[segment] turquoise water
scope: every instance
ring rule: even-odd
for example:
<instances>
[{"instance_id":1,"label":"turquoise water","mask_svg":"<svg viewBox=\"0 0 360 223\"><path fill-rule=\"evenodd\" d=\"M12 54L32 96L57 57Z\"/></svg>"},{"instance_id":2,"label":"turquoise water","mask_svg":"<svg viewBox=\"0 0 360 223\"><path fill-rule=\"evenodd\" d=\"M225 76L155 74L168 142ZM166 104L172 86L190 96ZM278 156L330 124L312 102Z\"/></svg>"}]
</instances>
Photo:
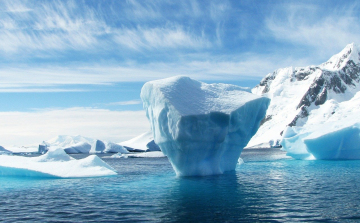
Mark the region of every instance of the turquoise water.
<instances>
[{"instance_id":1,"label":"turquoise water","mask_svg":"<svg viewBox=\"0 0 360 223\"><path fill-rule=\"evenodd\" d=\"M242 157L245 163L237 167L236 171L217 176L179 178L175 176L170 164L166 158L113 159L102 157L105 161L118 170L119 175L114 177L75 179L41 179L0 177L0 220L7 222L35 221L86 222L111 222L115 221L142 222L251 222L256 221L279 222L313 221L343 222L360 220L360 161L302 161L285 158L283 151L273 150L244 150Z\"/></svg>"}]
</instances>

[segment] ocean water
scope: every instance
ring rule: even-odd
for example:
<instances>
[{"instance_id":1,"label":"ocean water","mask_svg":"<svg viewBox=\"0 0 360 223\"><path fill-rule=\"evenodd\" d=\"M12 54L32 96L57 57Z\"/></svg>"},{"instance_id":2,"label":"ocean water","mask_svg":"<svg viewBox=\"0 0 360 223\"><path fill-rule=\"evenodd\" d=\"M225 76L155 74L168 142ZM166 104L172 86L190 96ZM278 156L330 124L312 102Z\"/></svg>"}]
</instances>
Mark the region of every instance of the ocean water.
<instances>
[{"instance_id":1,"label":"ocean water","mask_svg":"<svg viewBox=\"0 0 360 223\"><path fill-rule=\"evenodd\" d=\"M320 221L333 222L351 222L360 220L360 161L304 161L287 158L284 153L277 149L253 149L242 152L243 164L238 166L235 171L223 175L204 177L176 177L167 158L150 158L116 159L101 157L108 163L116 169L119 174L113 177L74 179L60 179L0 177L0 221L11 222L20 222L24 221L37 222L114 222L118 221L131 222L255 222L263 221L270 222Z\"/></svg>"}]
</instances>

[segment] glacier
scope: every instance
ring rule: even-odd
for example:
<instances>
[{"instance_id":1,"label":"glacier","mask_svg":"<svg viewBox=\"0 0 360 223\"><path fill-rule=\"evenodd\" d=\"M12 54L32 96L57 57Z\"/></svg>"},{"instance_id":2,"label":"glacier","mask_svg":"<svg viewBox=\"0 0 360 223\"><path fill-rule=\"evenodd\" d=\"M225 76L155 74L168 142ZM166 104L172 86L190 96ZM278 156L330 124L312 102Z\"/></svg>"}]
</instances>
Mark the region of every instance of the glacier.
<instances>
[{"instance_id":1,"label":"glacier","mask_svg":"<svg viewBox=\"0 0 360 223\"><path fill-rule=\"evenodd\" d=\"M199 176L221 174L226 171L234 170L241 152L251 138L256 132L261 121L264 117L270 101L268 98L258 96L245 91L241 87L227 84L207 84L182 76L168 78L145 83L141 91L141 99L152 129L154 140L161 150L168 158L178 176Z\"/></svg>"},{"instance_id":2,"label":"glacier","mask_svg":"<svg viewBox=\"0 0 360 223\"><path fill-rule=\"evenodd\" d=\"M0 155L0 176L34 177L42 177L65 178L94 177L108 176L117 175L116 171L110 166L103 161L96 155L91 155L83 159L77 160L71 157L62 149L58 148L59 149L50 150L45 154L38 157L28 157L16 156Z\"/></svg>"},{"instance_id":3,"label":"glacier","mask_svg":"<svg viewBox=\"0 0 360 223\"><path fill-rule=\"evenodd\" d=\"M278 69L273 72L266 75L256 87L252 89L252 93L262 96L269 97L271 101L265 117L258 131L250 141L246 147L257 147L265 144L269 147L283 138L283 135L287 127L294 127L295 131L299 132L297 138L303 138L307 136L300 134L310 131L309 126L319 119L327 119L335 114L336 106L343 106L342 102L350 101L360 89L360 47L353 43L347 45L342 51L332 57L326 62L317 66L313 65L304 67L291 67ZM318 122L318 126L325 122ZM290 145L289 139L286 144ZM290 139L295 142L295 138ZM307 148L302 147L303 150Z\"/></svg>"}]
</instances>

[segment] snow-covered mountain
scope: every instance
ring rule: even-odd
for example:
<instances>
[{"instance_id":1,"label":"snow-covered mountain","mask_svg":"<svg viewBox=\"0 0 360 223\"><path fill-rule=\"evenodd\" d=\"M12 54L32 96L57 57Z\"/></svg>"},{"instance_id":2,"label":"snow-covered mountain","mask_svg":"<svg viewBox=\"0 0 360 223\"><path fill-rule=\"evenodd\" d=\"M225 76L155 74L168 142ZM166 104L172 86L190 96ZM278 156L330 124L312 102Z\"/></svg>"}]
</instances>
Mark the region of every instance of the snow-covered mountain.
<instances>
[{"instance_id":1,"label":"snow-covered mountain","mask_svg":"<svg viewBox=\"0 0 360 223\"><path fill-rule=\"evenodd\" d=\"M283 132L287 126L296 126L300 127L310 123L320 122L318 119L327 120L335 113L342 102L351 100L360 89L360 55L358 46L353 43L348 45L339 53L333 56L326 62L320 65L296 68L291 67L279 69L267 75L256 87L252 89L252 93L268 97L271 99L270 105L258 131L248 144L247 147L255 146L259 144L279 141Z\"/></svg>"}]
</instances>

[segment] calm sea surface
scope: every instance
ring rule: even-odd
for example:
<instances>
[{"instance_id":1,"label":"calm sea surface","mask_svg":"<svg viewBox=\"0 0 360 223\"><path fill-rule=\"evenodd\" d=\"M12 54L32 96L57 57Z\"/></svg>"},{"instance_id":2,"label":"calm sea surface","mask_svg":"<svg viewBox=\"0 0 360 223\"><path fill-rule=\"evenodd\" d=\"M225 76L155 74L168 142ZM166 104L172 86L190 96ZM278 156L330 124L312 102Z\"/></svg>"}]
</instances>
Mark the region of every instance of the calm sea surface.
<instances>
[{"instance_id":1,"label":"calm sea surface","mask_svg":"<svg viewBox=\"0 0 360 223\"><path fill-rule=\"evenodd\" d=\"M167 158L158 158L116 159L101 157L119 172L118 176L113 177L74 179L59 179L0 177L0 220L7 222L19 222L23 221L38 222L54 221L63 222L112 222L116 221L139 222L250 222L258 221L275 222L313 221L342 222L360 221L360 161L305 161L293 160L285 157L283 152L276 149L260 149L256 150L245 150L242 154L244 164L238 166L236 171L222 175L206 177L190 177L182 178L176 177Z\"/></svg>"}]
</instances>

